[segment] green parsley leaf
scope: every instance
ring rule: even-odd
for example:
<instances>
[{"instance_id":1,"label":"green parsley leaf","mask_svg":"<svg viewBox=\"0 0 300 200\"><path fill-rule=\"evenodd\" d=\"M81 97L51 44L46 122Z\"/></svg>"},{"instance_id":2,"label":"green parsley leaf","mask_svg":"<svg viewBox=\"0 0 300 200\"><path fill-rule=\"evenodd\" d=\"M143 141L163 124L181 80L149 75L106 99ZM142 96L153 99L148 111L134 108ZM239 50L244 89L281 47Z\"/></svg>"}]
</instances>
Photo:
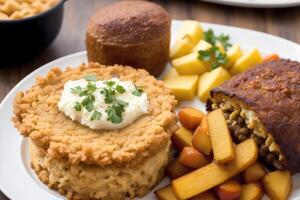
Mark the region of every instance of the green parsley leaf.
<instances>
[{"instance_id":1,"label":"green parsley leaf","mask_svg":"<svg viewBox=\"0 0 300 200\"><path fill-rule=\"evenodd\" d=\"M109 87L113 87L111 86L115 85L115 81L106 81L106 85Z\"/></svg>"},{"instance_id":2,"label":"green parsley leaf","mask_svg":"<svg viewBox=\"0 0 300 200\"><path fill-rule=\"evenodd\" d=\"M214 46L213 46L209 49L204 51L202 50L198 51L198 59L201 60L208 62L211 64L211 68L214 69L223 65L226 65L228 61L228 59L226 53L222 53L219 48L220 47Z\"/></svg>"},{"instance_id":3,"label":"green parsley leaf","mask_svg":"<svg viewBox=\"0 0 300 200\"><path fill-rule=\"evenodd\" d=\"M74 108L77 112L81 111L81 103L80 102L76 102Z\"/></svg>"},{"instance_id":4,"label":"green parsley leaf","mask_svg":"<svg viewBox=\"0 0 300 200\"><path fill-rule=\"evenodd\" d=\"M205 61L209 61L211 58L211 51L209 50L204 51L206 50L201 50L197 53L199 53L198 58L201 60Z\"/></svg>"},{"instance_id":5,"label":"green parsley leaf","mask_svg":"<svg viewBox=\"0 0 300 200\"><path fill-rule=\"evenodd\" d=\"M82 88L79 86L74 87L76 88L71 88L71 93L74 94L78 94L82 92Z\"/></svg>"},{"instance_id":6,"label":"green parsley leaf","mask_svg":"<svg viewBox=\"0 0 300 200\"><path fill-rule=\"evenodd\" d=\"M100 119L102 115L101 113L96 110L92 113L91 120L91 121L96 120L100 120Z\"/></svg>"},{"instance_id":7,"label":"green parsley leaf","mask_svg":"<svg viewBox=\"0 0 300 200\"><path fill-rule=\"evenodd\" d=\"M224 46L225 50L229 50L227 49L233 45L230 43L229 42L230 38L229 35L221 34L219 36L215 35L214 31L211 29L210 29L205 32L204 33L204 40L211 44L213 46L217 45L217 42L219 42Z\"/></svg>"},{"instance_id":8,"label":"green parsley leaf","mask_svg":"<svg viewBox=\"0 0 300 200\"><path fill-rule=\"evenodd\" d=\"M93 81L93 82L97 81L97 79L96 75L90 74L92 75L88 75L84 76L84 79L87 81Z\"/></svg>"},{"instance_id":9,"label":"green parsley leaf","mask_svg":"<svg viewBox=\"0 0 300 200\"><path fill-rule=\"evenodd\" d=\"M123 86L119 85L117 85L116 88L117 91L122 94L122 93L126 92L126 91Z\"/></svg>"},{"instance_id":10,"label":"green parsley leaf","mask_svg":"<svg viewBox=\"0 0 300 200\"><path fill-rule=\"evenodd\" d=\"M116 101L116 103L122 106L127 106L130 104L127 102L123 101L119 99L114 100Z\"/></svg>"},{"instance_id":11,"label":"green parsley leaf","mask_svg":"<svg viewBox=\"0 0 300 200\"><path fill-rule=\"evenodd\" d=\"M120 111L116 110L116 107L110 106L110 108L109 106L107 110L106 108L107 118L107 120L110 121L115 124L121 123L123 119L121 118L123 117L119 115Z\"/></svg>"},{"instance_id":12,"label":"green parsley leaf","mask_svg":"<svg viewBox=\"0 0 300 200\"><path fill-rule=\"evenodd\" d=\"M143 91L141 88L137 88L136 86L134 91L132 91L133 96L134 95L140 97L142 95Z\"/></svg>"}]
</instances>

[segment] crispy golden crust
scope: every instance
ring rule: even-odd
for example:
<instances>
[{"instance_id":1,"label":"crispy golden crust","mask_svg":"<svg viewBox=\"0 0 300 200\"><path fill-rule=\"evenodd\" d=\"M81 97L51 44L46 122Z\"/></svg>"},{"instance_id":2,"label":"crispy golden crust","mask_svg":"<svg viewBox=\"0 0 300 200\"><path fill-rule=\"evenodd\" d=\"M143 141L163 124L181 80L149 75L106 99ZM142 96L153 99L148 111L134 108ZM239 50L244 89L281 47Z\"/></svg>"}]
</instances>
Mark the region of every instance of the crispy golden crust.
<instances>
[{"instance_id":1,"label":"crispy golden crust","mask_svg":"<svg viewBox=\"0 0 300 200\"><path fill-rule=\"evenodd\" d=\"M96 62L107 65L119 64L132 66L137 68L141 68L145 69L153 75L158 76L164 69L168 59L169 54L170 34L171 19L167 12L160 6L150 2L144 1L121 1L100 9L89 21L86 36L86 44L89 61Z\"/></svg>"},{"instance_id":2,"label":"crispy golden crust","mask_svg":"<svg viewBox=\"0 0 300 200\"><path fill-rule=\"evenodd\" d=\"M279 145L286 161L286 167L293 172L300 172L300 136L299 132L300 128L300 63L291 61L281 59L283 60L266 63L258 66L242 74L238 75L211 91L212 98L218 94L222 94L231 98L239 100L245 103L252 110L256 113L262 124L266 127L267 131L273 135L276 143Z\"/></svg>"},{"instance_id":3,"label":"crispy golden crust","mask_svg":"<svg viewBox=\"0 0 300 200\"><path fill-rule=\"evenodd\" d=\"M158 81L144 70L137 70L130 67L116 66L107 66L91 63L87 65L83 64L77 68L73 69L69 68L63 71L57 68L52 69L46 76L37 78L37 83L29 90L25 92L21 92L16 95L14 106L14 115L12 119L16 128L26 137L30 137L35 144L46 151L51 157L58 158L62 157L68 159L72 164L76 164L80 162L91 164L97 164L103 166L114 164L119 165L133 165L142 161L143 159L156 152L169 141L171 135L177 127L174 111L176 103L175 97L170 94L170 90L165 88L162 81ZM116 76L123 80L130 80L143 89L147 93L149 102L149 114L145 115L130 125L122 129L114 131L95 131L74 122L58 110L57 102L59 101L61 92L66 81L79 79L88 74L95 74L101 80L106 80Z\"/></svg>"}]
</instances>

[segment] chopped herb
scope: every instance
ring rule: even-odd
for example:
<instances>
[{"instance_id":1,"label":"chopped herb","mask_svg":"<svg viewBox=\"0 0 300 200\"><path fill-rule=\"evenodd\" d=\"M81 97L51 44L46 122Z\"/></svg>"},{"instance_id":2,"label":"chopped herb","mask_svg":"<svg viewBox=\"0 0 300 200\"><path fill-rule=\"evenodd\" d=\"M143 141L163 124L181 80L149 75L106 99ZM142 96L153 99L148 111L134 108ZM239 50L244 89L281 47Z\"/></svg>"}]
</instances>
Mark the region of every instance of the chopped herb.
<instances>
[{"instance_id":1,"label":"chopped herb","mask_svg":"<svg viewBox=\"0 0 300 200\"><path fill-rule=\"evenodd\" d=\"M221 52L219 48L215 46L214 46L207 50L200 50L198 53L198 57L199 59L204 61L212 63L211 64L211 68L214 69L221 66L226 64L228 61L227 56L226 54Z\"/></svg>"},{"instance_id":2,"label":"chopped herb","mask_svg":"<svg viewBox=\"0 0 300 200\"><path fill-rule=\"evenodd\" d=\"M122 120L122 116L119 115L121 114L117 114L121 112L119 111L117 111L115 107L111 106L106 110L107 116L107 120L110 121L115 124L121 123L123 119Z\"/></svg>"},{"instance_id":3,"label":"chopped herb","mask_svg":"<svg viewBox=\"0 0 300 200\"><path fill-rule=\"evenodd\" d=\"M93 81L93 82L97 81L97 77L94 75L88 75L83 78L87 81Z\"/></svg>"},{"instance_id":4,"label":"chopped herb","mask_svg":"<svg viewBox=\"0 0 300 200\"><path fill-rule=\"evenodd\" d=\"M100 119L102 115L101 113L96 110L95 110L92 115L91 117L91 121L96 120L100 120Z\"/></svg>"},{"instance_id":5,"label":"chopped herb","mask_svg":"<svg viewBox=\"0 0 300 200\"><path fill-rule=\"evenodd\" d=\"M232 46L229 42L230 38L229 35L227 35L223 34L223 33L218 36L215 35L212 29L210 29L204 33L204 40L211 44L213 46L217 45L217 42L219 42L224 46L225 50L229 50L227 49Z\"/></svg>"},{"instance_id":6,"label":"chopped herb","mask_svg":"<svg viewBox=\"0 0 300 200\"><path fill-rule=\"evenodd\" d=\"M137 86L133 92L132 90L132 94L139 97L142 95L143 91L141 88L137 88Z\"/></svg>"},{"instance_id":7,"label":"chopped herb","mask_svg":"<svg viewBox=\"0 0 300 200\"><path fill-rule=\"evenodd\" d=\"M71 88L71 93L74 94L78 94L82 92L82 88L79 86L74 87L76 88Z\"/></svg>"},{"instance_id":8,"label":"chopped herb","mask_svg":"<svg viewBox=\"0 0 300 200\"><path fill-rule=\"evenodd\" d=\"M117 91L122 94L122 93L126 92L126 91L123 86L119 85L117 85L116 88Z\"/></svg>"},{"instance_id":9,"label":"chopped herb","mask_svg":"<svg viewBox=\"0 0 300 200\"><path fill-rule=\"evenodd\" d=\"M77 112L81 111L81 103L80 102L76 102L74 108Z\"/></svg>"},{"instance_id":10,"label":"chopped herb","mask_svg":"<svg viewBox=\"0 0 300 200\"><path fill-rule=\"evenodd\" d=\"M115 83L114 81L106 81L106 85L109 87L111 87L116 84Z\"/></svg>"},{"instance_id":11,"label":"chopped herb","mask_svg":"<svg viewBox=\"0 0 300 200\"><path fill-rule=\"evenodd\" d=\"M210 29L204 33L204 40L211 44L213 46L207 50L202 50L198 51L198 59L202 60L211 64L211 68L214 69L221 66L226 65L228 61L227 54L222 52L219 46L218 47L218 43L221 43L225 49L226 51L229 47L233 46L229 43L229 39L230 39L228 35L224 35L223 33L218 36L215 35L212 29Z\"/></svg>"}]
</instances>

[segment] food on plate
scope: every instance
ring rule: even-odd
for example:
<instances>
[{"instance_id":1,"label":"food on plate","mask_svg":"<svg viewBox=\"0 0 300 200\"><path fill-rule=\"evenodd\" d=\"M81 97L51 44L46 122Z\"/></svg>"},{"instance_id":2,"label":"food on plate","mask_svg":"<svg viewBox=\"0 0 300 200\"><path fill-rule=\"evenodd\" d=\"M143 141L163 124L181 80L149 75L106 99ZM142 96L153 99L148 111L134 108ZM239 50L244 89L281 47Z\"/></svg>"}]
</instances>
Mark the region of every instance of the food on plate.
<instances>
[{"instance_id":1,"label":"food on plate","mask_svg":"<svg viewBox=\"0 0 300 200\"><path fill-rule=\"evenodd\" d=\"M193 53L186 55L172 60L172 64L173 66L177 71L180 75L192 75L203 74L203 73L208 71L209 70L206 65L202 61L198 59L198 53Z\"/></svg>"},{"instance_id":2,"label":"food on plate","mask_svg":"<svg viewBox=\"0 0 300 200\"><path fill-rule=\"evenodd\" d=\"M187 35L181 38L178 38L175 42L174 46L171 48L170 53L170 58L172 59L180 57L185 55L191 52L194 46L191 36Z\"/></svg>"},{"instance_id":3,"label":"food on plate","mask_svg":"<svg viewBox=\"0 0 300 200\"><path fill-rule=\"evenodd\" d=\"M227 69L228 68L232 67L237 60L241 57L243 53L241 49L239 44L237 44L233 45L227 52L228 62L226 65Z\"/></svg>"},{"instance_id":4,"label":"food on plate","mask_svg":"<svg viewBox=\"0 0 300 200\"><path fill-rule=\"evenodd\" d=\"M179 30L177 34L177 39L180 39L188 36L189 37L191 38L191 42L193 43L194 46L201 38L202 40L203 34L203 29L198 21L190 20L185 20Z\"/></svg>"},{"instance_id":5,"label":"food on plate","mask_svg":"<svg viewBox=\"0 0 300 200\"><path fill-rule=\"evenodd\" d=\"M163 80L167 80L168 79L177 77L179 75L177 71L175 70L177 69L172 68L170 69L169 69L163 77Z\"/></svg>"},{"instance_id":6,"label":"food on plate","mask_svg":"<svg viewBox=\"0 0 300 200\"><path fill-rule=\"evenodd\" d=\"M243 177L245 182L248 183L253 182L257 182L261 180L266 174L266 170L264 168L261 164L257 162L246 169L243 173Z\"/></svg>"},{"instance_id":7,"label":"food on plate","mask_svg":"<svg viewBox=\"0 0 300 200\"><path fill-rule=\"evenodd\" d=\"M185 175L178 178L172 181L173 190L176 196L180 199L186 199L206 191L218 185L231 178L237 174L241 172L251 165L256 162L258 154L258 150L256 144L252 139L248 139L235 147L235 158L232 162L227 165L221 165L213 162L205 166Z\"/></svg>"},{"instance_id":8,"label":"food on plate","mask_svg":"<svg viewBox=\"0 0 300 200\"><path fill-rule=\"evenodd\" d=\"M293 172L300 172L300 153L298 147L299 140L300 116L295 113L300 113L300 101L296 100L300 98L300 88L298 87L300 83L300 63L283 59L282 60L265 63L255 67L244 73L235 77L216 88L211 91L211 98L208 102L207 106L208 110L222 109L228 126L234 141L238 143L250 138L254 139L260 151L260 157L266 167L272 170L277 169L287 169Z\"/></svg>"},{"instance_id":9,"label":"food on plate","mask_svg":"<svg viewBox=\"0 0 300 200\"><path fill-rule=\"evenodd\" d=\"M204 40L200 40L194 47L192 50L192 52L197 52L201 50L207 50L211 48L212 46L211 44Z\"/></svg>"},{"instance_id":10,"label":"food on plate","mask_svg":"<svg viewBox=\"0 0 300 200\"><path fill-rule=\"evenodd\" d=\"M267 174L263 179L262 181L264 188L265 191L269 198L273 200L286 200L291 192L292 186L292 182L290 173L287 171L277 171L279 170L272 172Z\"/></svg>"},{"instance_id":11,"label":"food on plate","mask_svg":"<svg viewBox=\"0 0 300 200\"><path fill-rule=\"evenodd\" d=\"M23 136L31 138L31 160L33 168L44 183L64 194L70 199L123 199L127 197L132 198L146 194L163 176L163 171L170 158L170 137L177 128L175 110L176 101L170 90L164 87L163 82L157 80L144 70L121 66L106 66L93 63L83 64L77 68L67 68L64 72L57 68L52 69L45 77L38 77L35 85L25 92L19 92L16 96L14 103L14 112L13 119L14 125ZM142 114L132 121L128 119L132 116L126 112L132 109L132 113L143 110L134 104L138 101L133 97L139 97L142 102L146 103L146 113ZM103 129L96 125L103 122ZM142 101L145 95L147 102ZM120 126L124 122L127 126ZM64 97L70 100L65 102Z\"/></svg>"},{"instance_id":12,"label":"food on plate","mask_svg":"<svg viewBox=\"0 0 300 200\"><path fill-rule=\"evenodd\" d=\"M264 57L263 56L263 61L264 63L267 62L280 60L280 58L278 54L272 54L268 55Z\"/></svg>"},{"instance_id":13,"label":"food on plate","mask_svg":"<svg viewBox=\"0 0 300 200\"><path fill-rule=\"evenodd\" d=\"M256 65L262 63L262 58L260 53L258 49L256 48L255 48L244 54L239 58L237 60L230 70L230 73L233 75L235 75L246 71Z\"/></svg>"},{"instance_id":14,"label":"food on plate","mask_svg":"<svg viewBox=\"0 0 300 200\"><path fill-rule=\"evenodd\" d=\"M154 193L158 200L178 200L174 193L173 192L171 185L168 185L155 191Z\"/></svg>"},{"instance_id":15,"label":"food on plate","mask_svg":"<svg viewBox=\"0 0 300 200\"><path fill-rule=\"evenodd\" d=\"M204 192L200 194L193 197L189 198L189 200L217 200L217 199L211 191L207 191L205 192Z\"/></svg>"},{"instance_id":16,"label":"food on plate","mask_svg":"<svg viewBox=\"0 0 300 200\"><path fill-rule=\"evenodd\" d=\"M195 131L193 136L192 139L192 146L199 151L204 154L208 156L209 155L210 155L212 150L212 146L210 136L209 136L207 131L204 127L200 125Z\"/></svg>"},{"instance_id":17,"label":"food on plate","mask_svg":"<svg viewBox=\"0 0 300 200\"><path fill-rule=\"evenodd\" d=\"M209 93L211 89L217 86L230 79L231 77L228 71L225 69L221 67L219 67L209 72L203 73L199 80L197 94L200 100L202 101L206 101L209 97Z\"/></svg>"},{"instance_id":18,"label":"food on plate","mask_svg":"<svg viewBox=\"0 0 300 200\"><path fill-rule=\"evenodd\" d=\"M231 136L226 123L224 115L221 109L218 109L208 114L208 126L209 134L211 139L213 155L216 162L221 164L225 164L230 162L233 161L235 157L233 144Z\"/></svg>"},{"instance_id":19,"label":"food on plate","mask_svg":"<svg viewBox=\"0 0 300 200\"><path fill-rule=\"evenodd\" d=\"M144 68L153 75L158 76L164 69L169 57L170 31L170 26L171 22L169 14L164 9L158 5L147 1L135 1L122 1L112 4L101 9L90 19L88 26L86 37L86 44L89 62L98 62L107 65L119 64L132 66L138 68Z\"/></svg>"},{"instance_id":20,"label":"food on plate","mask_svg":"<svg viewBox=\"0 0 300 200\"><path fill-rule=\"evenodd\" d=\"M174 132L171 138L173 147L176 149L181 150L185 147L188 146L192 146L192 138L193 134L192 131L189 130L181 126L179 129Z\"/></svg>"},{"instance_id":21,"label":"food on plate","mask_svg":"<svg viewBox=\"0 0 300 200\"><path fill-rule=\"evenodd\" d=\"M170 163L168 165L166 170L167 174L171 179L175 179L179 177L192 171L191 168L188 167L182 164L178 161L178 160L177 158L176 160L174 160Z\"/></svg>"},{"instance_id":22,"label":"food on plate","mask_svg":"<svg viewBox=\"0 0 300 200\"><path fill-rule=\"evenodd\" d=\"M181 109L178 114L178 119L181 124L186 128L190 130L194 130L200 125L201 121L205 116L205 114L201 111L197 109L191 107L187 107L182 109Z\"/></svg>"},{"instance_id":23,"label":"food on plate","mask_svg":"<svg viewBox=\"0 0 300 200\"><path fill-rule=\"evenodd\" d=\"M201 121L200 125L205 132L209 135L208 130L208 123L207 116L203 117L203 119Z\"/></svg>"},{"instance_id":24,"label":"food on plate","mask_svg":"<svg viewBox=\"0 0 300 200\"><path fill-rule=\"evenodd\" d=\"M261 200L263 196L263 190L260 184L258 183L250 183L248 184L243 184L242 187L241 195L240 196L240 200Z\"/></svg>"},{"instance_id":25,"label":"food on plate","mask_svg":"<svg viewBox=\"0 0 300 200\"><path fill-rule=\"evenodd\" d=\"M198 80L198 76L196 75L181 75L183 76L179 76L165 80L165 82L164 83L167 88L171 89L177 100L191 100L194 98L197 86Z\"/></svg>"},{"instance_id":26,"label":"food on plate","mask_svg":"<svg viewBox=\"0 0 300 200\"><path fill-rule=\"evenodd\" d=\"M239 182L236 181L232 179L227 181L226 181L223 183L217 186L216 186L215 190L217 195L220 200L236 200L240 199L241 192L242 188Z\"/></svg>"},{"instance_id":27,"label":"food on plate","mask_svg":"<svg viewBox=\"0 0 300 200\"><path fill-rule=\"evenodd\" d=\"M209 163L208 162L208 161L203 154L198 151L192 147L184 147L181 152L179 156L178 161L182 164L188 167L196 169L201 167Z\"/></svg>"},{"instance_id":28,"label":"food on plate","mask_svg":"<svg viewBox=\"0 0 300 200\"><path fill-rule=\"evenodd\" d=\"M21 19L37 15L46 11L53 7L61 1L62 0L32 0L28 1L20 0L3 0L1 1L0 2L0 20L14 20Z\"/></svg>"}]
</instances>

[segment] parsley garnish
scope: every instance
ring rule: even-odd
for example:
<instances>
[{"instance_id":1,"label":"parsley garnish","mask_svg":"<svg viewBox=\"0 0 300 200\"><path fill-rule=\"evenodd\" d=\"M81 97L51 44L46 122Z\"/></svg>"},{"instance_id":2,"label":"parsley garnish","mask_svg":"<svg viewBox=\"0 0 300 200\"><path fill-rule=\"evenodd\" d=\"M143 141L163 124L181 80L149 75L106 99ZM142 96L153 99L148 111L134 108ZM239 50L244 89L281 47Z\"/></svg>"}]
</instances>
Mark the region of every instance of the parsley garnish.
<instances>
[{"instance_id":1,"label":"parsley garnish","mask_svg":"<svg viewBox=\"0 0 300 200\"><path fill-rule=\"evenodd\" d=\"M107 114L107 120L115 124L120 123L123 121L122 115L125 110L125 107L129 105L129 103L124 101L120 99L117 99L116 94L122 94L126 92L125 88L114 81L110 80L105 82L105 86L103 88L99 88L91 81L96 81L96 77L91 75L84 77L88 82L86 87L76 86L75 88L71 88L71 92L74 94L85 98L80 102L75 102L74 109L78 112L82 110L82 108L86 109L87 111L92 112L90 120L98 120L101 118L102 114L94 108L95 96L94 94L98 89L103 96L104 94L104 102L109 105L105 111ZM136 96L142 96L143 90L139 88L135 87L135 90L131 93Z\"/></svg>"},{"instance_id":2,"label":"parsley garnish","mask_svg":"<svg viewBox=\"0 0 300 200\"><path fill-rule=\"evenodd\" d=\"M216 46L217 42L219 42L224 46L225 50L229 50L227 49L232 46L232 45L233 44L229 43L229 39L230 39L229 35L224 35L223 33L218 36L215 35L212 29L207 30L209 31L204 32L204 40L211 44L212 46Z\"/></svg>"},{"instance_id":3,"label":"parsley garnish","mask_svg":"<svg viewBox=\"0 0 300 200\"><path fill-rule=\"evenodd\" d=\"M221 43L227 51L227 49L232 46L229 42L229 36L222 33L221 35L217 36L214 33L210 28L209 30L204 33L204 40L211 44L213 46L212 47L206 50L202 50L198 51L198 59L208 62L211 64L211 68L214 69L223 65L227 64L228 61L227 54L222 52L218 46L218 43Z\"/></svg>"},{"instance_id":4,"label":"parsley garnish","mask_svg":"<svg viewBox=\"0 0 300 200\"><path fill-rule=\"evenodd\" d=\"M142 95L143 91L141 88L137 88L136 86L134 91L132 91L133 96L134 95L140 97Z\"/></svg>"},{"instance_id":5,"label":"parsley garnish","mask_svg":"<svg viewBox=\"0 0 300 200\"><path fill-rule=\"evenodd\" d=\"M92 75L88 75L83 78L87 81L95 81L93 82L97 81L97 77L96 76L91 74Z\"/></svg>"},{"instance_id":6,"label":"parsley garnish","mask_svg":"<svg viewBox=\"0 0 300 200\"><path fill-rule=\"evenodd\" d=\"M123 86L119 85L118 85L113 81L108 81L105 83L107 87L102 89L100 92L105 96L104 100L106 104L111 104L105 111L107 114L107 120L110 121L115 124L120 123L123 121L122 114L125 110L125 107L128 106L128 103L119 99L117 99L115 94L118 93L122 94L122 93L126 92L126 91Z\"/></svg>"}]
</instances>

